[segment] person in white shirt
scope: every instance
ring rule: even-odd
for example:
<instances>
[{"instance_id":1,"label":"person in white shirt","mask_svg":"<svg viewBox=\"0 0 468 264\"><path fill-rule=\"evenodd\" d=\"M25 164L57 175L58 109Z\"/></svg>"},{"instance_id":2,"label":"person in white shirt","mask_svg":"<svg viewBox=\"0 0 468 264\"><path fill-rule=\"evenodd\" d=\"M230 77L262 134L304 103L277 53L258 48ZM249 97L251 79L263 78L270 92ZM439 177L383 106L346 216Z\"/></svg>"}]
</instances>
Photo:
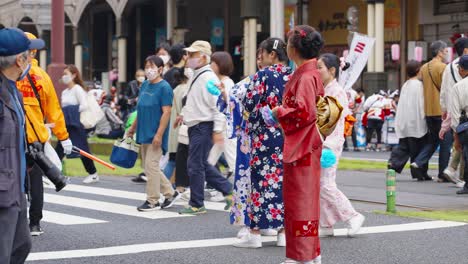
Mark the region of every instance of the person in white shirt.
<instances>
[{"instance_id":1,"label":"person in white shirt","mask_svg":"<svg viewBox=\"0 0 468 264\"><path fill-rule=\"evenodd\" d=\"M451 97L451 91L454 85L462 79L458 71L458 66L459 58L457 58L451 63L447 65L443 74L440 95L440 102L443 115L443 122L439 134L439 138L443 139L446 133L452 133L450 128L451 118L447 113L447 106ZM452 150L452 156L449 165L443 172L447 179L461 188L464 184L462 180L464 177L464 167L465 165L463 161L462 154L454 148ZM468 38L462 37L456 41L454 47L459 57L468 53ZM460 167L459 179L456 177L456 173L458 167Z\"/></svg>"},{"instance_id":2,"label":"person in white shirt","mask_svg":"<svg viewBox=\"0 0 468 264\"><path fill-rule=\"evenodd\" d=\"M204 205L204 188L205 180L214 188L225 196L226 206L226 210L230 208L232 204L232 185L215 167L208 163L208 156L213 144L223 144L224 140L223 133L226 121L225 115L218 110L217 105L219 90L216 86L220 81L210 67L211 45L205 41L195 41L190 47L185 49L188 53L187 67L193 69L194 73L193 77L189 83L189 89L186 98L186 104L182 110L181 116L176 120L176 124L181 124L182 120L189 128L189 148L188 169L190 180L190 185L191 195L188 207L178 213L183 214L195 215L199 214L206 213Z\"/></svg>"},{"instance_id":3,"label":"person in white shirt","mask_svg":"<svg viewBox=\"0 0 468 264\"><path fill-rule=\"evenodd\" d=\"M454 137L455 141L455 148L462 153L463 158L466 165L468 161L468 130L464 131L463 132L459 131L460 119L462 118L466 118L466 114L468 111L468 78L466 78L468 75L468 55L463 55L459 60L458 66L458 70L460 75L463 79L460 81L451 89L449 103L447 106L448 113L451 118L451 128L457 132ZM457 194L468 194L468 166L465 166L464 171L465 186L461 190L457 191Z\"/></svg>"},{"instance_id":4,"label":"person in white shirt","mask_svg":"<svg viewBox=\"0 0 468 264\"><path fill-rule=\"evenodd\" d=\"M62 92L61 101L63 111L65 115L66 125L70 138L75 146L87 152L90 152L85 129L79 121L79 117L80 113L88 109L87 95L83 88L84 84L79 71L74 65L67 65L62 76L62 82L67 85L67 89ZM90 159L85 157L81 157L81 160L89 176L85 178L83 182L87 184L98 182L99 178L94 162ZM56 151L60 159L64 158L65 154L62 146L59 143L56 148Z\"/></svg>"},{"instance_id":5,"label":"person in white shirt","mask_svg":"<svg viewBox=\"0 0 468 264\"><path fill-rule=\"evenodd\" d=\"M398 173L401 173L406 163L410 158L412 163L419 154L421 147L424 143L427 132L427 125L425 120L423 86L422 82L418 79L418 75L421 65L418 61L413 60L408 62L407 67L407 74L410 79L406 81L401 89L401 94L396 113L395 124L396 133L399 140L398 146L392 150L388 168L394 170ZM432 180L423 171L411 168L412 177L419 180L417 181Z\"/></svg>"}]
</instances>

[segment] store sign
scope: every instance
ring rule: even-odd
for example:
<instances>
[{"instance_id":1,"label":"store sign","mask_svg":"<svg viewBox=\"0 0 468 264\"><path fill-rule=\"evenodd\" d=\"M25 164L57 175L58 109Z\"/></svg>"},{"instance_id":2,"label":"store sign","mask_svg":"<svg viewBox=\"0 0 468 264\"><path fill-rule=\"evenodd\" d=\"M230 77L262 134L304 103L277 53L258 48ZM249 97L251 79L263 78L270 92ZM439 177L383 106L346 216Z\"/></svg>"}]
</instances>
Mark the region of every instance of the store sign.
<instances>
[{"instance_id":1,"label":"store sign","mask_svg":"<svg viewBox=\"0 0 468 264\"><path fill-rule=\"evenodd\" d=\"M346 62L350 62L350 66L347 70L340 73L339 84L346 90L352 88L353 84L356 82L366 65L371 51L374 45L375 39L370 37L366 35L355 33L352 41L350 50L348 55L346 58Z\"/></svg>"}]
</instances>

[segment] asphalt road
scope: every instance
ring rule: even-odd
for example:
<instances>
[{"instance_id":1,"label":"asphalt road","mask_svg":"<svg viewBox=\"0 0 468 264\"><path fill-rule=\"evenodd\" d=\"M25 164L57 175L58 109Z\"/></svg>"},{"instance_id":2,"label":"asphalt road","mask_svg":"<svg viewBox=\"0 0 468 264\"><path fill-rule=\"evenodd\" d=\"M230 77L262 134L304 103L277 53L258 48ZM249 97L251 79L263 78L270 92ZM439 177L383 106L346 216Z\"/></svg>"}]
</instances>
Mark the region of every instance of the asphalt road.
<instances>
[{"instance_id":1,"label":"asphalt road","mask_svg":"<svg viewBox=\"0 0 468 264\"><path fill-rule=\"evenodd\" d=\"M111 263L159 263L163 264L182 263L227 263L281 263L284 258L284 248L277 248L274 242L265 243L263 248L255 250L237 249L230 246L238 228L228 225L227 213L220 210L221 204L211 203L206 205L212 209L205 215L194 217L179 217L176 212L183 206L179 205L166 211L139 213L135 209L142 201L144 185L131 183L128 177L103 177L100 183L90 186L82 186L79 178L72 179L72 185L58 194L47 188L45 211L47 210L43 225L45 232L42 236L33 238L33 252L28 263L40 264ZM462 254L468 231L468 226L447 227L424 230L411 230L429 225L426 220L410 219L374 214L373 210L382 209L381 205L355 203L356 208L367 217L365 226L370 228L367 233L354 238L342 236L322 239L323 263L347 264L352 263L413 263L468 263L468 261ZM341 182L349 195L357 195L361 190L345 182ZM377 183L378 175L364 174L362 178L372 187L372 176ZM402 231L408 223L417 223L408 231ZM339 179L352 180L352 176L340 174ZM342 229L344 225L338 225L337 229ZM385 226L380 228L371 228L377 226ZM397 225L392 228L387 225Z\"/></svg>"}]
</instances>

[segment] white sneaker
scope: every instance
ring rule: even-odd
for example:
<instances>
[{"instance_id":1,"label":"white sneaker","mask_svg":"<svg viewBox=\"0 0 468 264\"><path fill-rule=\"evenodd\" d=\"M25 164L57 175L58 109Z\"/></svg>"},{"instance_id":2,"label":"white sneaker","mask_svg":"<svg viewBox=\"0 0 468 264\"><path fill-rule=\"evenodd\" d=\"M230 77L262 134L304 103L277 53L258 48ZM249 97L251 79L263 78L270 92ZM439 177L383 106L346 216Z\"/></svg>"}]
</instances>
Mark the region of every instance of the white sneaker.
<instances>
[{"instance_id":1,"label":"white sneaker","mask_svg":"<svg viewBox=\"0 0 468 264\"><path fill-rule=\"evenodd\" d=\"M276 236L278 235L278 231L274 229L264 229L260 230L261 235L264 236Z\"/></svg>"},{"instance_id":2,"label":"white sneaker","mask_svg":"<svg viewBox=\"0 0 468 264\"><path fill-rule=\"evenodd\" d=\"M233 246L239 248L261 248L262 246L261 234L254 234L250 233L244 240L240 240L242 241L233 245Z\"/></svg>"},{"instance_id":3,"label":"white sneaker","mask_svg":"<svg viewBox=\"0 0 468 264\"><path fill-rule=\"evenodd\" d=\"M188 201L190 200L190 189L186 188L186 189L181 195L181 200Z\"/></svg>"},{"instance_id":4,"label":"white sneaker","mask_svg":"<svg viewBox=\"0 0 468 264\"><path fill-rule=\"evenodd\" d=\"M443 173L447 179L451 182L455 184L459 181L455 175L456 174L456 170L449 166L443 172Z\"/></svg>"},{"instance_id":5,"label":"white sneaker","mask_svg":"<svg viewBox=\"0 0 468 264\"><path fill-rule=\"evenodd\" d=\"M285 232L278 232L277 239L277 247L286 247L286 239Z\"/></svg>"},{"instance_id":6,"label":"white sneaker","mask_svg":"<svg viewBox=\"0 0 468 264\"><path fill-rule=\"evenodd\" d=\"M222 193L220 192L216 192L216 195L212 196L210 199L210 201L215 202L223 202L225 199Z\"/></svg>"},{"instance_id":7,"label":"white sneaker","mask_svg":"<svg viewBox=\"0 0 468 264\"><path fill-rule=\"evenodd\" d=\"M414 169L418 169L419 167L417 163L414 162L410 164L410 167Z\"/></svg>"},{"instance_id":8,"label":"white sneaker","mask_svg":"<svg viewBox=\"0 0 468 264\"><path fill-rule=\"evenodd\" d=\"M88 184L95 183L99 181L99 177L97 173L93 174L92 174L86 177L83 181L83 183Z\"/></svg>"},{"instance_id":9,"label":"white sneaker","mask_svg":"<svg viewBox=\"0 0 468 264\"><path fill-rule=\"evenodd\" d=\"M285 261L280 264L300 264L302 263L295 260L291 259L286 259Z\"/></svg>"},{"instance_id":10,"label":"white sneaker","mask_svg":"<svg viewBox=\"0 0 468 264\"><path fill-rule=\"evenodd\" d=\"M248 236L250 232L250 229L247 227L245 226L241 228L237 234L237 238L239 239L243 239L247 237L245 236Z\"/></svg>"},{"instance_id":11,"label":"white sneaker","mask_svg":"<svg viewBox=\"0 0 468 264\"><path fill-rule=\"evenodd\" d=\"M463 188L465 186L465 182L463 181L458 182L456 185L458 188Z\"/></svg>"},{"instance_id":12,"label":"white sneaker","mask_svg":"<svg viewBox=\"0 0 468 264\"><path fill-rule=\"evenodd\" d=\"M319 237L333 237L334 235L334 231L333 227L320 227L319 230Z\"/></svg>"},{"instance_id":13,"label":"white sneaker","mask_svg":"<svg viewBox=\"0 0 468 264\"><path fill-rule=\"evenodd\" d=\"M351 237L357 234L361 228L365 220L365 218L362 214L358 214L352 218L347 222L348 228L348 236Z\"/></svg>"}]
</instances>

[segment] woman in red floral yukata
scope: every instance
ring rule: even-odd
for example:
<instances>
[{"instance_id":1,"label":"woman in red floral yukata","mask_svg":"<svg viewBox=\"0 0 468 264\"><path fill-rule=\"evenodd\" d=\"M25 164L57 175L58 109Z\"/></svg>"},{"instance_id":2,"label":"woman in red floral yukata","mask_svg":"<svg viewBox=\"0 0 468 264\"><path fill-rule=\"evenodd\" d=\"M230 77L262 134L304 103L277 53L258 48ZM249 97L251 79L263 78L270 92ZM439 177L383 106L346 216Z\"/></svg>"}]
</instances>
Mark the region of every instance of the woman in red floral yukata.
<instances>
[{"instance_id":1,"label":"woman in red floral yukata","mask_svg":"<svg viewBox=\"0 0 468 264\"><path fill-rule=\"evenodd\" d=\"M288 35L287 53L289 57L298 67L286 85L283 97L283 104L273 109L273 114L279 122L284 132L283 166L284 170L283 195L285 210L286 249L286 263L298 263L317 264L321 263L319 234L318 234L320 211L320 184L322 141L320 133L316 124L316 97L324 95L324 89L317 66L317 58L324 44L320 33L310 26L302 25L295 27Z\"/></svg>"}]
</instances>

